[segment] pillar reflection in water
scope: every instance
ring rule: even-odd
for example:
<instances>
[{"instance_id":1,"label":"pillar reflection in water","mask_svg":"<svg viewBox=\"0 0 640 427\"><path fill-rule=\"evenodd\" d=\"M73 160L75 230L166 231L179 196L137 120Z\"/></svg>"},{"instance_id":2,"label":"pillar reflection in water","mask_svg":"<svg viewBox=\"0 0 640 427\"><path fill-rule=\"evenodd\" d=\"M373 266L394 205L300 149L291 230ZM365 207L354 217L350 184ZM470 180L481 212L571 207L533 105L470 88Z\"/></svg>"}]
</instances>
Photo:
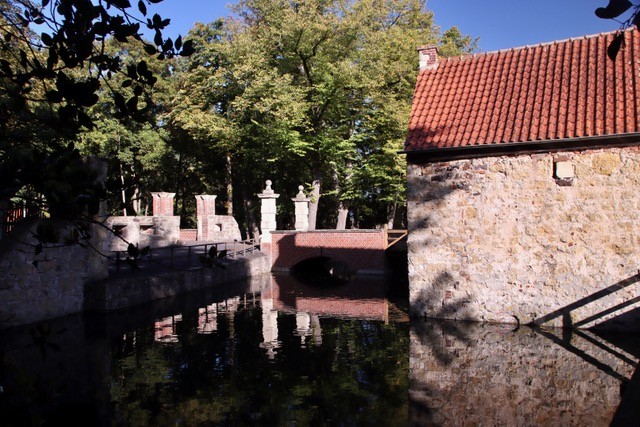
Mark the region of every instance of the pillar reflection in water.
<instances>
[{"instance_id":1,"label":"pillar reflection in water","mask_svg":"<svg viewBox=\"0 0 640 427\"><path fill-rule=\"evenodd\" d=\"M322 344L322 330L320 324L320 317L316 314L310 314L306 312L296 312L296 328L295 335L299 336L301 341L301 347L306 349L308 340L306 339L310 337L309 343L312 345L318 346Z\"/></svg>"},{"instance_id":2,"label":"pillar reflection in water","mask_svg":"<svg viewBox=\"0 0 640 427\"><path fill-rule=\"evenodd\" d=\"M260 345L260 347L266 349L269 359L274 359L276 352L280 345L278 338L278 326L277 321L278 315L278 311L273 309L273 299L263 294L261 295L262 317L262 327L263 341Z\"/></svg>"}]
</instances>

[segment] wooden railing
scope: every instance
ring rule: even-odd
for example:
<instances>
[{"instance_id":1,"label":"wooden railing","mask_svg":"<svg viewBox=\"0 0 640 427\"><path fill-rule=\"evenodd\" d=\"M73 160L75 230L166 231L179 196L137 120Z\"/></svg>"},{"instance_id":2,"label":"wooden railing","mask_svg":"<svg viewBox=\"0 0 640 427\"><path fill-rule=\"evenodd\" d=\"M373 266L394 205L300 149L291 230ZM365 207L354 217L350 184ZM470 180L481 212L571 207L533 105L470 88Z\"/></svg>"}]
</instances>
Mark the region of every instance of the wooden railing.
<instances>
[{"instance_id":1,"label":"wooden railing","mask_svg":"<svg viewBox=\"0 0 640 427\"><path fill-rule=\"evenodd\" d=\"M398 229L400 230L392 229L387 229L385 226L385 232L387 237L386 242L387 240L387 249L391 247L404 239L408 234L408 230L404 229Z\"/></svg>"},{"instance_id":2,"label":"wooden railing","mask_svg":"<svg viewBox=\"0 0 640 427\"><path fill-rule=\"evenodd\" d=\"M42 218L44 215L42 209L35 207L31 207L24 204L12 204L6 212L1 224L3 233L1 235L5 235L12 231L20 221L26 218Z\"/></svg>"}]
</instances>

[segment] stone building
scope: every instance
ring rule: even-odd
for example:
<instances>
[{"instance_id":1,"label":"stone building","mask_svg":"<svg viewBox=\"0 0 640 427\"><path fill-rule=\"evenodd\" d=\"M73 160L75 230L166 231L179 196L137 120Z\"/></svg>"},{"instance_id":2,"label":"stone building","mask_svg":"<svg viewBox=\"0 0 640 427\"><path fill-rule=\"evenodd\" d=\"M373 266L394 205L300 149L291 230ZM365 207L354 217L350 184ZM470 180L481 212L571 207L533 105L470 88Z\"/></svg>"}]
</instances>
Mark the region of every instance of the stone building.
<instances>
[{"instance_id":1,"label":"stone building","mask_svg":"<svg viewBox=\"0 0 640 427\"><path fill-rule=\"evenodd\" d=\"M411 308L414 315L448 318L579 327L640 328L638 313L640 256L640 33L632 29L624 33L626 45L614 62L607 58L607 48L615 34L609 33L513 49L439 60L435 47L419 48L420 65L405 148L408 164L409 273Z\"/></svg>"}]
</instances>

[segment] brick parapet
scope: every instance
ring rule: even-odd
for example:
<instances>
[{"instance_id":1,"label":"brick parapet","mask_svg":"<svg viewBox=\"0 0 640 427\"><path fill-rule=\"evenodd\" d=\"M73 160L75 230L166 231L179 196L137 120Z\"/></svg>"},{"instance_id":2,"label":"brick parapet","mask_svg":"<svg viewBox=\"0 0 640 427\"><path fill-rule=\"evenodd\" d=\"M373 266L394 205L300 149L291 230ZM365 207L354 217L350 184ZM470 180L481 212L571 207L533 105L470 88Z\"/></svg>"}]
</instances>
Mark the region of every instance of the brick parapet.
<instances>
[{"instance_id":1,"label":"brick parapet","mask_svg":"<svg viewBox=\"0 0 640 427\"><path fill-rule=\"evenodd\" d=\"M386 271L386 259L385 255L386 243L386 236L383 230L318 230L314 231L300 232L276 231L271 233L272 242L271 247L272 265L274 270L288 270L301 261L310 258L321 256L325 256L344 263L361 273L380 273Z\"/></svg>"}]
</instances>

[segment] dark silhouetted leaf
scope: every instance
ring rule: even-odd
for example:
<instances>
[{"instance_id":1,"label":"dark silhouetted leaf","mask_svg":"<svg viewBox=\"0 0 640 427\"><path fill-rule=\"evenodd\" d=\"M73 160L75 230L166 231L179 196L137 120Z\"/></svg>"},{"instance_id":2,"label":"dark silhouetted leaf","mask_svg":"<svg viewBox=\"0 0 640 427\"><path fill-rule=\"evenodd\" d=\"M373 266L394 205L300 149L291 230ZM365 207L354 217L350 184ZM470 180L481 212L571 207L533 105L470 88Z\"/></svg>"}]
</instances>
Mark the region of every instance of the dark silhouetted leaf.
<instances>
[{"instance_id":1,"label":"dark silhouetted leaf","mask_svg":"<svg viewBox=\"0 0 640 427\"><path fill-rule=\"evenodd\" d=\"M215 259L217 256L217 248L216 246L212 246L209 250L208 254L211 259Z\"/></svg>"},{"instance_id":2,"label":"dark silhouetted leaf","mask_svg":"<svg viewBox=\"0 0 640 427\"><path fill-rule=\"evenodd\" d=\"M141 251L141 256L147 256L150 252L150 248L149 246L145 246Z\"/></svg>"},{"instance_id":3,"label":"dark silhouetted leaf","mask_svg":"<svg viewBox=\"0 0 640 427\"><path fill-rule=\"evenodd\" d=\"M51 46L53 42L53 41L52 37L48 34L46 33L42 33L41 35L41 39L43 43L47 46Z\"/></svg>"},{"instance_id":4,"label":"dark silhouetted leaf","mask_svg":"<svg viewBox=\"0 0 640 427\"><path fill-rule=\"evenodd\" d=\"M634 5L628 0L610 0L608 6L604 7L597 8L595 12L596 16L602 19L611 19L615 18L619 16L625 12Z\"/></svg>"},{"instance_id":5,"label":"dark silhouetted leaf","mask_svg":"<svg viewBox=\"0 0 640 427\"><path fill-rule=\"evenodd\" d=\"M146 6L142 0L139 0L138 4L138 8L144 17L147 13L147 9Z\"/></svg>"},{"instance_id":6,"label":"dark silhouetted leaf","mask_svg":"<svg viewBox=\"0 0 640 427\"><path fill-rule=\"evenodd\" d=\"M135 259L138 258L139 254L139 250L137 246L136 246L131 243L130 242L127 248L127 252L129 256L130 257Z\"/></svg>"},{"instance_id":7,"label":"dark silhouetted leaf","mask_svg":"<svg viewBox=\"0 0 640 427\"><path fill-rule=\"evenodd\" d=\"M62 102L63 98L59 91L53 90L51 90L45 93L48 101L53 103L57 103Z\"/></svg>"},{"instance_id":8,"label":"dark silhouetted leaf","mask_svg":"<svg viewBox=\"0 0 640 427\"><path fill-rule=\"evenodd\" d=\"M227 254L227 250L226 249L224 250L219 253L217 257L218 259L222 259L226 258Z\"/></svg>"},{"instance_id":9,"label":"dark silhouetted leaf","mask_svg":"<svg viewBox=\"0 0 640 427\"><path fill-rule=\"evenodd\" d=\"M145 52L150 55L153 55L158 52L155 46L149 44L145 44L144 47Z\"/></svg>"}]
</instances>

